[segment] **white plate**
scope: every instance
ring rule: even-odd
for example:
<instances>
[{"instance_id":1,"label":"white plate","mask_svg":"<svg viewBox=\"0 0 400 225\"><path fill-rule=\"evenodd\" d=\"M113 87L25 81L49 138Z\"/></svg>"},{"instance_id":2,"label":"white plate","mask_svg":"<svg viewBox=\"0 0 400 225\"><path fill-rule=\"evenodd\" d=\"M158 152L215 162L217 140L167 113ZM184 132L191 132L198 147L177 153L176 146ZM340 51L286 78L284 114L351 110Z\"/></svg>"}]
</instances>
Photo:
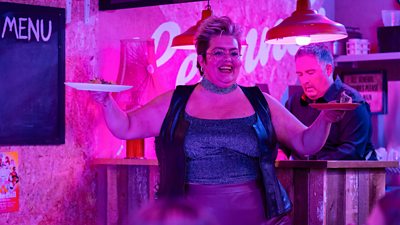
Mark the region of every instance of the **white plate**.
<instances>
[{"instance_id":1,"label":"white plate","mask_svg":"<svg viewBox=\"0 0 400 225\"><path fill-rule=\"evenodd\" d=\"M126 85L122 85L106 84L102 84L86 83L66 82L65 81L65 85L69 86L78 90L94 91L107 92L120 92L132 88L132 86Z\"/></svg>"},{"instance_id":2,"label":"white plate","mask_svg":"<svg viewBox=\"0 0 400 225\"><path fill-rule=\"evenodd\" d=\"M353 110L359 106L361 104L359 103L310 103L309 106L316 109L321 110Z\"/></svg>"}]
</instances>

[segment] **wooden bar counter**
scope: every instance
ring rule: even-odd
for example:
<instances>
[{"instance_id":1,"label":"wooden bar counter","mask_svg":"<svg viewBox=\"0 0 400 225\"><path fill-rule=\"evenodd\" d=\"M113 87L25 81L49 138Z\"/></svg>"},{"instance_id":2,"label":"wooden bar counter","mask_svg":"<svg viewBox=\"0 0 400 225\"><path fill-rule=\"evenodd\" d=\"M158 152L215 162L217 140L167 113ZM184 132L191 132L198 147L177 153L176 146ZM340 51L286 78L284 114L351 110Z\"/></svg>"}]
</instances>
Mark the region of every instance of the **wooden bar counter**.
<instances>
[{"instance_id":1,"label":"wooden bar counter","mask_svg":"<svg viewBox=\"0 0 400 225\"><path fill-rule=\"evenodd\" d=\"M96 224L101 225L127 225L132 218L132 215L139 209L141 205L150 200L154 199L155 189L159 176L157 160L137 159L96 159L91 162L96 168L97 190L97 213Z\"/></svg>"},{"instance_id":2,"label":"wooden bar counter","mask_svg":"<svg viewBox=\"0 0 400 225\"><path fill-rule=\"evenodd\" d=\"M282 184L288 192L293 203L294 207L291 213L295 225L349 225L347 224L361 225L365 224L368 215L374 204L385 192L385 168L390 167L398 167L399 163L395 161L335 161L298 160L294 161L276 161L276 167L277 175Z\"/></svg>"},{"instance_id":3,"label":"wooden bar counter","mask_svg":"<svg viewBox=\"0 0 400 225\"><path fill-rule=\"evenodd\" d=\"M349 225L363 225L369 212L376 200L385 193L385 167L399 167L398 162L394 161L300 161L276 161L276 171L279 179L289 194L294 206L291 214L295 225ZM157 160L137 159L96 159L92 162L97 172L97 219L96 224L128 224L128 222L143 203L154 199L156 185L159 179Z\"/></svg>"}]
</instances>

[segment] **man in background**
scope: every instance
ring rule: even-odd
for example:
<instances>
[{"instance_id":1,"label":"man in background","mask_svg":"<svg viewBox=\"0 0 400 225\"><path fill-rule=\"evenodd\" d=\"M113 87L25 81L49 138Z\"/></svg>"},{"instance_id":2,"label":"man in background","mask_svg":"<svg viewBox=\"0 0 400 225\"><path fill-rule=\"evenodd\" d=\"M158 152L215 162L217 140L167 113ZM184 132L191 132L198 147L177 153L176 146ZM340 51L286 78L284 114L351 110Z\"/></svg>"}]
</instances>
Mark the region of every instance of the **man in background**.
<instances>
[{"instance_id":1,"label":"man in background","mask_svg":"<svg viewBox=\"0 0 400 225\"><path fill-rule=\"evenodd\" d=\"M302 91L296 93L289 97L285 107L307 126L311 125L320 113L319 109L311 108L310 103L342 102L343 100L350 101L361 104L356 108L345 112L342 120L332 124L329 136L321 151L311 156L303 156L296 154L294 150L283 148L286 155L291 155L295 159L335 160L376 160L376 155L371 140L372 131L371 124L371 112L368 104L356 90L345 84L341 81L339 77L335 78L333 74L334 70L334 66L333 57L329 49L326 45L320 43L300 47L295 56L296 72L302 88Z\"/></svg>"}]
</instances>

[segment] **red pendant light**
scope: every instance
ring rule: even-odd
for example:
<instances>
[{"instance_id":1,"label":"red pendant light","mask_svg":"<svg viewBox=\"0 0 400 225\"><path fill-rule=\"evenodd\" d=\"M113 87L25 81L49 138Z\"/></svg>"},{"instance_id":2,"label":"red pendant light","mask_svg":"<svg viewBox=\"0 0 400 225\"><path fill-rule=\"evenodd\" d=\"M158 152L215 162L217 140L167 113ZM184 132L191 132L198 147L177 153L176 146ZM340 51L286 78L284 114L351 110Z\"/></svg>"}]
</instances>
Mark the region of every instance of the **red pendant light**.
<instances>
[{"instance_id":1,"label":"red pendant light","mask_svg":"<svg viewBox=\"0 0 400 225\"><path fill-rule=\"evenodd\" d=\"M205 10L202 10L202 15L201 20L200 20L193 26L181 34L173 38L172 44L172 48L173 47L177 49L195 49L195 35L198 29L203 21L208 18L212 15L212 12L211 7L208 0L208 3Z\"/></svg>"},{"instance_id":2,"label":"red pendant light","mask_svg":"<svg viewBox=\"0 0 400 225\"><path fill-rule=\"evenodd\" d=\"M266 35L266 43L271 44L294 44L305 45L310 43L314 43L332 41L342 39L347 37L347 33L345 27L341 24L328 19L327 17L320 15L314 10L311 9L311 4L309 0L298 0L296 9L291 16L285 19L279 24L268 31Z\"/></svg>"}]
</instances>

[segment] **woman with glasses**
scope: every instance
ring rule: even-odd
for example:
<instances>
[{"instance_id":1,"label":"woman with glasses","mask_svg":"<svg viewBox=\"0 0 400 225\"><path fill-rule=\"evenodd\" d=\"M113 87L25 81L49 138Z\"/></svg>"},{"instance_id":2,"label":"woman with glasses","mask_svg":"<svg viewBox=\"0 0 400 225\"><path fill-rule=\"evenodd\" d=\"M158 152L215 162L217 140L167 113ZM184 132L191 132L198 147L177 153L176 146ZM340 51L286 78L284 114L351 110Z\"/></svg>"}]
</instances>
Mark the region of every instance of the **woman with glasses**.
<instances>
[{"instance_id":1,"label":"woman with glasses","mask_svg":"<svg viewBox=\"0 0 400 225\"><path fill-rule=\"evenodd\" d=\"M102 104L107 124L114 135L122 139L132 139L156 136L156 151L160 169L159 198L185 197L198 205L208 209L214 214L222 225L290 224L287 214L291 209L291 202L275 175L274 164L277 153L277 143L280 142L297 150L299 154L309 155L318 151L324 144L332 122L339 120L343 113L336 111L323 111L317 120L310 127L306 127L284 108L279 102L269 95L260 91L257 87L243 87L236 83L242 63L240 58L241 42L241 29L227 17L211 17L203 22L196 36L197 66L203 78L198 84L181 86L156 98L148 104L137 110L125 113L120 110L110 96L99 93L93 94L96 100Z\"/></svg>"}]
</instances>

